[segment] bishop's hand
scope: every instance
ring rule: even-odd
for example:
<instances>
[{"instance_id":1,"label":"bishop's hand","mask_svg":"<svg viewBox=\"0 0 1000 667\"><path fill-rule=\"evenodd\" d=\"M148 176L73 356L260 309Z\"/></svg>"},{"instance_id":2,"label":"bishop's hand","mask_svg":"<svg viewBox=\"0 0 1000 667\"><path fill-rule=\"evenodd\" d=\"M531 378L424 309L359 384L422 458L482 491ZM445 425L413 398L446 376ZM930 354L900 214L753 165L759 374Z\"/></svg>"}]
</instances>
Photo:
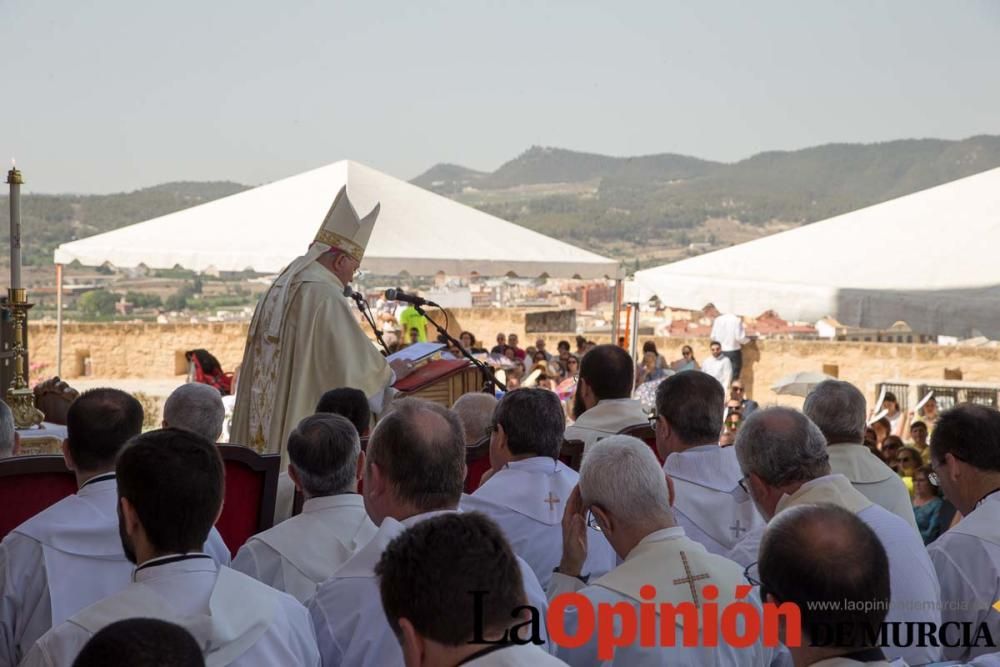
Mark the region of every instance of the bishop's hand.
<instances>
[{"instance_id":1,"label":"bishop's hand","mask_svg":"<svg viewBox=\"0 0 1000 667\"><path fill-rule=\"evenodd\" d=\"M412 373L414 369L414 365L412 361L401 359L395 359L389 363L390 367L396 375L396 381L400 380Z\"/></svg>"},{"instance_id":2,"label":"bishop's hand","mask_svg":"<svg viewBox=\"0 0 1000 667\"><path fill-rule=\"evenodd\" d=\"M577 485L571 493L566 505L562 522L563 546L562 556L559 567L559 572L571 576L580 577L587 554L587 530L585 513L579 488Z\"/></svg>"}]
</instances>

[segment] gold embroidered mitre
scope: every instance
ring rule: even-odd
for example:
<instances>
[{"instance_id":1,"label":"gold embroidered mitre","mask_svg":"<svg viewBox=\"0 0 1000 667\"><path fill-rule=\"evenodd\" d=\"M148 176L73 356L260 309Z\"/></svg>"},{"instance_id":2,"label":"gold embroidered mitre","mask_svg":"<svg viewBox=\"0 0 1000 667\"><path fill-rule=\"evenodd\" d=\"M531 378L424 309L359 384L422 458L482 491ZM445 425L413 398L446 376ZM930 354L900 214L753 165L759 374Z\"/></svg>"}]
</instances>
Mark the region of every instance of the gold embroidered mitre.
<instances>
[{"instance_id":1,"label":"gold embroidered mitre","mask_svg":"<svg viewBox=\"0 0 1000 667\"><path fill-rule=\"evenodd\" d=\"M377 203L370 213L361 220L348 197L346 185L339 191L316 236L314 241L342 250L360 263L362 259L381 206Z\"/></svg>"}]
</instances>

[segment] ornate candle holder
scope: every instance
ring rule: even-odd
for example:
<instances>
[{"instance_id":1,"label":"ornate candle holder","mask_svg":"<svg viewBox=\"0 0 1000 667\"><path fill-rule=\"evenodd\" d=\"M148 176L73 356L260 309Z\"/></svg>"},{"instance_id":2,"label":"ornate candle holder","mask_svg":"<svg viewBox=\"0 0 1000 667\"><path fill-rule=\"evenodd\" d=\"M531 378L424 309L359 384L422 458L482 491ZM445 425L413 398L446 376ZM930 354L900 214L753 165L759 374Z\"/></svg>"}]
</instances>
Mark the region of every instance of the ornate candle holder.
<instances>
[{"instance_id":1,"label":"ornate candle holder","mask_svg":"<svg viewBox=\"0 0 1000 667\"><path fill-rule=\"evenodd\" d=\"M7 394L7 402L13 414L16 428L30 428L40 425L45 415L35 407L33 391L28 386L25 360L27 356L27 344L26 337L28 310L34 305L27 302L26 288L8 288L8 308L11 312L13 320L14 342L13 348L14 360L14 376Z\"/></svg>"}]
</instances>

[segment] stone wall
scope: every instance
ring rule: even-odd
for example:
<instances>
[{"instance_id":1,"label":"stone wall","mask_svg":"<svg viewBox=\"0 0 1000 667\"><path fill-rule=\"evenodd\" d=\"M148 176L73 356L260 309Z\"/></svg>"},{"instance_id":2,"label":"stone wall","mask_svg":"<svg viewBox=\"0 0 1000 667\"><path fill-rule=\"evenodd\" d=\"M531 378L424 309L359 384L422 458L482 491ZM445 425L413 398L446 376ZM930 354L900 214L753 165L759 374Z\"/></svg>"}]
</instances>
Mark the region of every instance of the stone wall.
<instances>
[{"instance_id":1,"label":"stone wall","mask_svg":"<svg viewBox=\"0 0 1000 667\"><path fill-rule=\"evenodd\" d=\"M185 351L197 348L207 349L217 357L225 370L233 370L242 358L249 323L178 324L132 323L63 323L63 378L70 379L84 375L89 357L89 375L104 378L162 378L186 373ZM35 371L32 375L46 377L56 374L56 325L48 323L29 324L30 359Z\"/></svg>"},{"instance_id":2,"label":"stone wall","mask_svg":"<svg viewBox=\"0 0 1000 667\"><path fill-rule=\"evenodd\" d=\"M894 379L941 381L946 368L960 370L965 381L989 384L1000 382L1000 348L838 342L765 340L744 347L744 379L752 397L763 403L798 404L802 399L775 396L768 388L782 376L799 371L823 371L825 366L836 366L839 377L855 384L869 396L874 396L876 383ZM68 323L64 324L63 375L67 380L83 375L86 357L90 359L90 375L102 378L163 378L185 373L184 351L201 346L215 355L226 370L233 370L242 358L248 323L198 324ZM519 333L522 347L534 344L535 335L524 336L524 309L452 309L452 331L459 327L472 331L490 348L498 331ZM35 378L55 375L56 327L52 323L30 324L31 359ZM660 352L670 361L679 358L682 344L691 344L699 361L709 354L707 339L655 338L642 337L639 344L654 339ZM573 333L542 334L553 353L559 340L569 340L575 349ZM598 342L609 342L609 336L590 336Z\"/></svg>"}]
</instances>

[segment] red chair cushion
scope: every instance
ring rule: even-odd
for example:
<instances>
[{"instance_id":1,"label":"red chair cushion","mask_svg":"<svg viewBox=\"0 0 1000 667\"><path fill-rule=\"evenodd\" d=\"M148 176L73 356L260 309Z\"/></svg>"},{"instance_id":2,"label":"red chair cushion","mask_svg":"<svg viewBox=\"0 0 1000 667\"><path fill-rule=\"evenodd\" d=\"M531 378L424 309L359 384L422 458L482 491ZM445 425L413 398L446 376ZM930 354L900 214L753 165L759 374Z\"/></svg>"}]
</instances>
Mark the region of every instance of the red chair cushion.
<instances>
[{"instance_id":1,"label":"red chair cushion","mask_svg":"<svg viewBox=\"0 0 1000 667\"><path fill-rule=\"evenodd\" d=\"M0 515L0 540L22 523L62 499L77 492L76 478L71 471L5 476L0 481L0 508L4 508Z\"/></svg>"},{"instance_id":2,"label":"red chair cushion","mask_svg":"<svg viewBox=\"0 0 1000 667\"><path fill-rule=\"evenodd\" d=\"M473 493L479 486L481 478L491 467L489 456L484 456L467 463L467 475L465 481L465 493Z\"/></svg>"},{"instance_id":3,"label":"red chair cushion","mask_svg":"<svg viewBox=\"0 0 1000 667\"><path fill-rule=\"evenodd\" d=\"M264 474L233 461L225 461L225 496L223 509L216 527L233 556L250 537L257 533L260 519L260 500L263 494Z\"/></svg>"}]
</instances>

